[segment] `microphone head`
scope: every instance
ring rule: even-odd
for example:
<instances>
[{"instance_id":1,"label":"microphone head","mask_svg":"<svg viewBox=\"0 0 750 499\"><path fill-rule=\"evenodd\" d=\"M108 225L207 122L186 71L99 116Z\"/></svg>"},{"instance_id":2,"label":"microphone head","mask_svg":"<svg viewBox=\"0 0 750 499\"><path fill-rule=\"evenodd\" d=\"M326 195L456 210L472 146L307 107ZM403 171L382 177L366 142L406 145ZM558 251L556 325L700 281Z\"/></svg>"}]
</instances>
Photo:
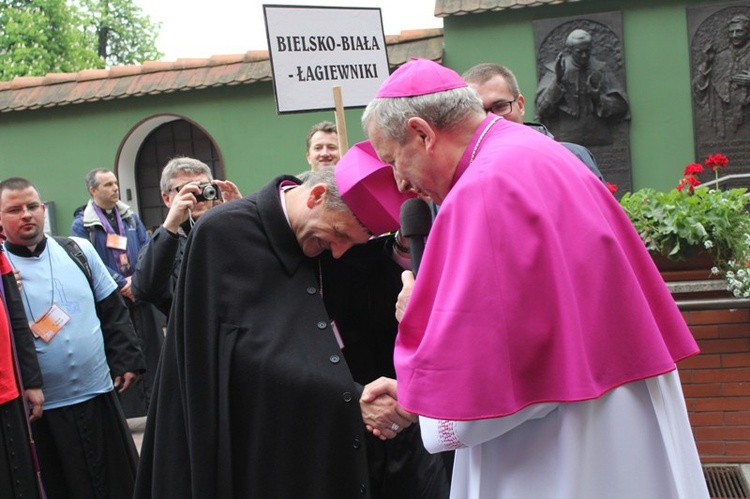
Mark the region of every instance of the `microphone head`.
<instances>
[{"instance_id":1,"label":"microphone head","mask_svg":"<svg viewBox=\"0 0 750 499\"><path fill-rule=\"evenodd\" d=\"M417 198L406 200L401 206L400 213L401 233L404 237L421 236L427 236L430 230L432 222L432 215L428 204L424 200Z\"/></svg>"}]
</instances>

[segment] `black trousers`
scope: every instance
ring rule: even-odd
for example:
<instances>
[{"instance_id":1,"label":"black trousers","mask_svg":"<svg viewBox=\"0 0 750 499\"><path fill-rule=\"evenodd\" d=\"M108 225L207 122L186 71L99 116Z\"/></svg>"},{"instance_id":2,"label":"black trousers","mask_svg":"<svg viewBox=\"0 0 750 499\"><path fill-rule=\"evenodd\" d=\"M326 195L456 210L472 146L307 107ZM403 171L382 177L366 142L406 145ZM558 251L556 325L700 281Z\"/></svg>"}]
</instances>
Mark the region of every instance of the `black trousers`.
<instances>
[{"instance_id":1,"label":"black trousers","mask_svg":"<svg viewBox=\"0 0 750 499\"><path fill-rule=\"evenodd\" d=\"M31 425L36 440L43 484L49 499L131 499L133 494L138 454L115 393L112 391L95 397L87 401L67 407L45 411L43 417Z\"/></svg>"},{"instance_id":2,"label":"black trousers","mask_svg":"<svg viewBox=\"0 0 750 499\"><path fill-rule=\"evenodd\" d=\"M36 498L40 497L33 460L31 446L27 427L25 405L22 396L0 405L0 441L2 445L0 449L0 496L4 499Z\"/></svg>"}]
</instances>

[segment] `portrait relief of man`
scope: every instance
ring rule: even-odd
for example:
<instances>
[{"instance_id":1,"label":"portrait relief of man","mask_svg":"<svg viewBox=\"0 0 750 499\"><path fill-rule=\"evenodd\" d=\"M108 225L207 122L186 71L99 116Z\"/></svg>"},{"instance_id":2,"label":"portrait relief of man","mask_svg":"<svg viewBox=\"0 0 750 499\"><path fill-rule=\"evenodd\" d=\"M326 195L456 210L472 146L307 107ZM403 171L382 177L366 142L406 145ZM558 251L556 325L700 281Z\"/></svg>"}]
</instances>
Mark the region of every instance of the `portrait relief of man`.
<instances>
[{"instance_id":1,"label":"portrait relief of man","mask_svg":"<svg viewBox=\"0 0 750 499\"><path fill-rule=\"evenodd\" d=\"M550 32L539 48L537 55L539 82L536 94L535 108L537 119L547 126L558 140L574 142L587 146L609 145L615 141L612 129L614 124L630 119L628 98L626 93L620 41L613 31L603 24L585 20L575 20L561 24Z\"/></svg>"},{"instance_id":2,"label":"portrait relief of man","mask_svg":"<svg viewBox=\"0 0 750 499\"><path fill-rule=\"evenodd\" d=\"M748 130L750 119L750 9L725 9L705 21L704 36L696 36L693 45L693 55L700 61L693 75L692 87L694 100L700 110L707 115L709 124L719 138L728 138L736 136L744 130ZM714 36L707 36L710 32Z\"/></svg>"}]
</instances>

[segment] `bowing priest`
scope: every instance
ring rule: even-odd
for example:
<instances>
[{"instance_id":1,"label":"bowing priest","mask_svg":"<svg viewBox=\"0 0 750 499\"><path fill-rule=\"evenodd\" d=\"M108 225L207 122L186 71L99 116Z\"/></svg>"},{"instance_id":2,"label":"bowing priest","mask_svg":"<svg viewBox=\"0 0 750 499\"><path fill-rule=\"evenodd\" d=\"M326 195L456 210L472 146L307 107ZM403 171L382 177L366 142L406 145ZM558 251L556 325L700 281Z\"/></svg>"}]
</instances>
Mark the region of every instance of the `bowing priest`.
<instances>
[{"instance_id":1,"label":"bowing priest","mask_svg":"<svg viewBox=\"0 0 750 499\"><path fill-rule=\"evenodd\" d=\"M291 176L280 176L249 197L215 207L195 223L186 246L143 444L135 498L237 497L343 499L372 497L365 442L366 425L376 428L387 438L394 438L410 426L415 417L402 411L395 399L387 394L360 404L360 390L342 353L342 338L324 305L323 266L318 256L327 251L336 260L355 245L367 243L373 236L397 229L400 204L409 196L398 193L387 165L378 164L379 175L353 166L343 178L330 167L311 173L304 183ZM345 203L347 193L357 191L356 208ZM336 177L347 179L347 192L340 192ZM363 183L376 185L359 189Z\"/></svg>"}]
</instances>

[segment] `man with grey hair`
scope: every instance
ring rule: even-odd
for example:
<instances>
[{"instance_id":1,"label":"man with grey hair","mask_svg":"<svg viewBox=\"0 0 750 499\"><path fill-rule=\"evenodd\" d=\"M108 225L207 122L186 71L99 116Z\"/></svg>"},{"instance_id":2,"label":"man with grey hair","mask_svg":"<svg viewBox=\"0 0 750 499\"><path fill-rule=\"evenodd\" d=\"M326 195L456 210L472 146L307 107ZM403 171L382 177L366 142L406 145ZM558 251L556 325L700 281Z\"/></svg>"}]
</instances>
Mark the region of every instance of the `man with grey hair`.
<instances>
[{"instance_id":1,"label":"man with grey hair","mask_svg":"<svg viewBox=\"0 0 750 499\"><path fill-rule=\"evenodd\" d=\"M544 134L554 138L542 123L523 122L525 111L525 99L520 90L516 75L508 68L496 63L482 63L474 66L462 74L462 78L479 94L486 112L501 116L509 120L527 125ZM578 144L567 142L560 143L578 157L600 180L605 181L593 155L588 149Z\"/></svg>"},{"instance_id":2,"label":"man with grey hair","mask_svg":"<svg viewBox=\"0 0 750 499\"><path fill-rule=\"evenodd\" d=\"M614 141L609 124L629 118L629 105L624 86L606 63L592 56L592 37L587 31L580 29L573 29L566 38L564 50L558 54L554 62L546 64L537 89L536 100L536 113L542 123L548 126L557 139L582 144L586 146L609 145Z\"/></svg>"},{"instance_id":3,"label":"man with grey hair","mask_svg":"<svg viewBox=\"0 0 750 499\"><path fill-rule=\"evenodd\" d=\"M138 259L132 281L132 288L135 297L153 304L168 317L179 273L183 254L188 234L197 220L210 209L225 201L240 199L241 195L236 185L229 181L215 180L209 167L200 160L187 157L177 157L170 160L162 171L160 186L162 200L169 210L164 222L153 234L150 242ZM198 200L195 196L201 194L202 187L213 183L222 195L210 200Z\"/></svg>"},{"instance_id":4,"label":"man with grey hair","mask_svg":"<svg viewBox=\"0 0 750 499\"><path fill-rule=\"evenodd\" d=\"M83 208L76 211L71 227L71 235L88 239L93 245L125 298L128 311L146 360L146 371L140 383L130 390L119 396L123 410L127 418L146 417L155 372L163 339L161 320L151 304L134 298L132 290L132 278L139 253L148 243L149 237L141 220L127 204L120 200L118 180L113 172L104 168L95 168L88 172L85 178L86 187L91 197Z\"/></svg>"},{"instance_id":5,"label":"man with grey hair","mask_svg":"<svg viewBox=\"0 0 750 499\"><path fill-rule=\"evenodd\" d=\"M417 278L405 271L396 310L400 322L394 357L398 386L392 394L406 411L418 414L423 441L431 453L456 449L451 499L532 498L708 498L675 363L698 353L697 345L632 223L607 188L559 143L522 125L485 112L479 97L456 72L421 58L405 63L385 81L363 114L363 126L380 158L391 165L400 191L412 190L441 204L427 239ZM367 393L373 396L393 390L385 386Z\"/></svg>"}]
</instances>

